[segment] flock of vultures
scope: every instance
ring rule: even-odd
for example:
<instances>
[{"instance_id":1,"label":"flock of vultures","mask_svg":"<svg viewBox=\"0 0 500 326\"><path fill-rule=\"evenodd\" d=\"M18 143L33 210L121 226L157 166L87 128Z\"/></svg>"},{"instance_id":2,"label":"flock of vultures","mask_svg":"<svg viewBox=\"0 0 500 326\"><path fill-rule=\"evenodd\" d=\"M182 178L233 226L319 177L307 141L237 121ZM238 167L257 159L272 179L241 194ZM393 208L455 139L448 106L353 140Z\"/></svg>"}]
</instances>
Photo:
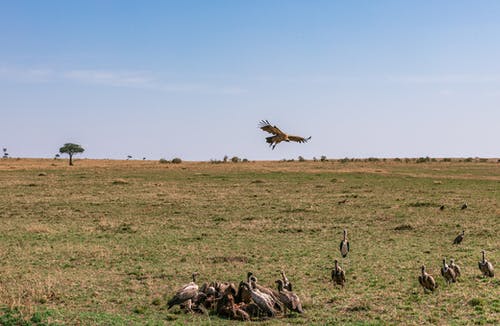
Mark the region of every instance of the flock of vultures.
<instances>
[{"instance_id":1,"label":"flock of vultures","mask_svg":"<svg viewBox=\"0 0 500 326\"><path fill-rule=\"evenodd\" d=\"M287 315L287 311L302 314L303 310L300 298L294 293L292 284L282 269L280 278L275 281L276 288L267 287L258 283L256 276L251 272L247 272L247 279L237 286L232 282L217 282L203 283L200 287L196 283L197 272L192 274L192 282L183 285L168 302L168 310L178 304L185 312L195 312L207 314L215 314L224 318L246 321L254 319L263 319ZM451 258L449 266L444 258L442 262L441 275L448 284L456 282L462 272L460 268ZM427 273L425 265L421 265L421 274L418 279L425 292L432 292L438 287L433 276ZM334 285L344 287L346 280L346 272L338 265L338 260L334 260L334 266L331 272L331 279ZM494 269L492 263L485 258L485 251L481 251L483 257L478 263L479 269L484 277L494 277ZM347 257L350 247L347 237L347 231L344 228L342 240L339 247L340 253L343 258ZM453 241L453 245L459 245L464 239L465 231L462 231Z\"/></svg>"},{"instance_id":2,"label":"flock of vultures","mask_svg":"<svg viewBox=\"0 0 500 326\"><path fill-rule=\"evenodd\" d=\"M276 280L276 288L268 287L258 283L257 279L252 272L248 272L246 280L240 282L238 286L231 282L217 282L205 283L200 286L196 285L196 272L192 274L192 282L183 285L168 302L168 309L179 304L186 312L214 313L221 317L245 321L258 318L269 318L286 315L288 311L302 314L303 310L299 297L293 291L292 283L288 279L283 269L280 278ZM265 139L272 149L281 142L291 142L306 143L312 138L289 135L280 130L277 126L273 126L266 120L262 120L259 125L260 129L273 135ZM451 258L449 266L444 258L442 262L441 274L448 284L453 283L460 277L461 271L460 267ZM426 268L423 264L418 279L425 292L432 292L437 288L437 284L433 276L426 272ZM344 287L346 280L346 272L338 265L338 260L334 260L334 266L331 272L331 279L334 285ZM477 264L484 277L494 277L494 271L492 263L485 259L485 251L482 251L482 260ZM347 230L343 230L343 237L339 247L340 253L343 258L347 257L350 247L347 237ZM453 244L458 245L463 241L465 232L463 231L454 239ZM461 206L462 210L468 208L466 203ZM440 210L446 208L441 205Z\"/></svg>"},{"instance_id":3,"label":"flock of vultures","mask_svg":"<svg viewBox=\"0 0 500 326\"><path fill-rule=\"evenodd\" d=\"M277 289L269 288L258 283L256 277L252 272L248 272L246 281L241 281L238 286L231 282L219 282L203 283L200 287L196 283L197 272L192 274L192 281L180 288L177 292L168 302L168 310L175 305L180 305L186 312L214 313L221 317L226 318L245 321L257 318L269 318L276 317L280 315L286 315L287 311L293 311L299 313L303 313L302 305L298 296L293 292L292 284L288 279L284 271L281 271L281 277L276 281Z\"/></svg>"}]
</instances>

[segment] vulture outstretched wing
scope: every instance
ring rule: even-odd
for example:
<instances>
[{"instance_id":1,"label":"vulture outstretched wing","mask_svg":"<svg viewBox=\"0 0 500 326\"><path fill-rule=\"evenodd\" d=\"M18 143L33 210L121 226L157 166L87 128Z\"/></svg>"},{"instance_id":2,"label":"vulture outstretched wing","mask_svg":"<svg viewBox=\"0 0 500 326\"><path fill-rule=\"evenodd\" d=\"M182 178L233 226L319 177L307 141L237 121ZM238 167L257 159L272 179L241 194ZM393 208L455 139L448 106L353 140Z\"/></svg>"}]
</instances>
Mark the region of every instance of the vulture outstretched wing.
<instances>
[{"instance_id":1,"label":"vulture outstretched wing","mask_svg":"<svg viewBox=\"0 0 500 326\"><path fill-rule=\"evenodd\" d=\"M308 142L311 138L311 137L306 138L298 136L295 136L289 135L288 138L290 141L294 141L300 143L304 143Z\"/></svg>"},{"instance_id":2,"label":"vulture outstretched wing","mask_svg":"<svg viewBox=\"0 0 500 326\"><path fill-rule=\"evenodd\" d=\"M259 126L261 129L274 135L285 135L285 133L281 131L278 127L274 126L272 126L268 120L262 120L259 125Z\"/></svg>"}]
</instances>

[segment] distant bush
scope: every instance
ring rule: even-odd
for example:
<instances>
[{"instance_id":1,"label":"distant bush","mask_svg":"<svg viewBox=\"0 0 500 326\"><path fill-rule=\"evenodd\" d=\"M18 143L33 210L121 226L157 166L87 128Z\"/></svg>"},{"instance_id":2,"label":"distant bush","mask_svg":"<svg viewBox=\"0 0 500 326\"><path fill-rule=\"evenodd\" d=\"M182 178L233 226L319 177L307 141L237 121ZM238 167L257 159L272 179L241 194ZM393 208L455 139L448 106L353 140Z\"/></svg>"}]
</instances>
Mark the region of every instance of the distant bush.
<instances>
[{"instance_id":1,"label":"distant bush","mask_svg":"<svg viewBox=\"0 0 500 326\"><path fill-rule=\"evenodd\" d=\"M223 161L215 159L211 159L210 162L210 163L215 164L219 164L224 163Z\"/></svg>"},{"instance_id":2,"label":"distant bush","mask_svg":"<svg viewBox=\"0 0 500 326\"><path fill-rule=\"evenodd\" d=\"M450 158L443 158L443 162L450 162L453 160Z\"/></svg>"},{"instance_id":3,"label":"distant bush","mask_svg":"<svg viewBox=\"0 0 500 326\"><path fill-rule=\"evenodd\" d=\"M300 156L298 156L298 161L301 162L305 162L306 160L304 157Z\"/></svg>"},{"instance_id":4,"label":"distant bush","mask_svg":"<svg viewBox=\"0 0 500 326\"><path fill-rule=\"evenodd\" d=\"M381 160L378 158L372 157L368 157L370 158L366 159L366 161L371 162L377 162Z\"/></svg>"},{"instance_id":5,"label":"distant bush","mask_svg":"<svg viewBox=\"0 0 500 326\"><path fill-rule=\"evenodd\" d=\"M234 155L231 159L231 162L236 163L242 162L241 161L241 159L239 157L235 156Z\"/></svg>"},{"instance_id":6,"label":"distant bush","mask_svg":"<svg viewBox=\"0 0 500 326\"><path fill-rule=\"evenodd\" d=\"M341 164L342 163L347 163L351 160L350 159L346 157L342 159L340 159Z\"/></svg>"},{"instance_id":7,"label":"distant bush","mask_svg":"<svg viewBox=\"0 0 500 326\"><path fill-rule=\"evenodd\" d=\"M171 163L176 164L182 163L182 160L181 159L176 157L177 158L174 158L170 161L164 158L162 158L158 161L163 164L167 164Z\"/></svg>"},{"instance_id":8,"label":"distant bush","mask_svg":"<svg viewBox=\"0 0 500 326\"><path fill-rule=\"evenodd\" d=\"M243 157L242 162L246 163L250 161L246 158L244 158Z\"/></svg>"},{"instance_id":9,"label":"distant bush","mask_svg":"<svg viewBox=\"0 0 500 326\"><path fill-rule=\"evenodd\" d=\"M416 163L421 163L430 162L431 159L427 156L428 157L421 157L416 160Z\"/></svg>"},{"instance_id":10,"label":"distant bush","mask_svg":"<svg viewBox=\"0 0 500 326\"><path fill-rule=\"evenodd\" d=\"M399 158L394 158L394 161L396 162L400 162L403 161Z\"/></svg>"},{"instance_id":11,"label":"distant bush","mask_svg":"<svg viewBox=\"0 0 500 326\"><path fill-rule=\"evenodd\" d=\"M467 158L463 161L466 162L473 162L473 158L469 157L470 158Z\"/></svg>"},{"instance_id":12,"label":"distant bush","mask_svg":"<svg viewBox=\"0 0 500 326\"><path fill-rule=\"evenodd\" d=\"M324 154L323 157L322 155L320 159L321 161L322 162L328 161L327 157L325 155Z\"/></svg>"}]
</instances>

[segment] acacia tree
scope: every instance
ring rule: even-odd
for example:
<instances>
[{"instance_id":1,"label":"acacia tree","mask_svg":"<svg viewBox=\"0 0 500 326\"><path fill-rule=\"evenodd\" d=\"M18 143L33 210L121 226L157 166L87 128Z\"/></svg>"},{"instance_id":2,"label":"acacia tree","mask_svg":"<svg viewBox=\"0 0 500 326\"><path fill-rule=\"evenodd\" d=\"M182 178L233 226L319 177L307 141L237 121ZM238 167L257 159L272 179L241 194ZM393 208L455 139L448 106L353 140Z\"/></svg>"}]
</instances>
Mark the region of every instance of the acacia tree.
<instances>
[{"instance_id":1,"label":"acacia tree","mask_svg":"<svg viewBox=\"0 0 500 326\"><path fill-rule=\"evenodd\" d=\"M69 165L71 166L73 165L72 158L74 154L76 154L84 152L84 149L80 146L82 145L71 143L65 143L64 146L59 149L59 151L62 155L64 153L69 155Z\"/></svg>"}]
</instances>

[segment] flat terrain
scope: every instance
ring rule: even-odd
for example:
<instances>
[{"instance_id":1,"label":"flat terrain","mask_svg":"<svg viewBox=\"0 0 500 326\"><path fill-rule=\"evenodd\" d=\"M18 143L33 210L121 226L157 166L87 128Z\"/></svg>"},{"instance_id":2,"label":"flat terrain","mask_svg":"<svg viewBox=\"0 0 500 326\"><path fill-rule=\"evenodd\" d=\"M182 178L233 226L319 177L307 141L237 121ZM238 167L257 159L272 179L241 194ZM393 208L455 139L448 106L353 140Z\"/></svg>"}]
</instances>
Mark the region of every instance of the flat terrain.
<instances>
[{"instance_id":1,"label":"flat terrain","mask_svg":"<svg viewBox=\"0 0 500 326\"><path fill-rule=\"evenodd\" d=\"M252 270L261 283L270 286L279 276L278 269L284 268L303 304L306 314L266 321L265 324L454 324L500 324L500 164L495 160L484 162L427 162L423 163L386 161L360 162L300 162L198 163L165 164L149 161L76 160L73 167L67 166L67 160L0 159L0 324L21 319L34 323L101 325L141 324L240 324L212 316L185 314L176 307L166 311L166 302L179 286L188 282L193 271L200 272L199 283L212 280L240 282ZM340 258L338 247L344 227L348 229L351 251L347 259L340 261L348 275L345 289L335 288L329 280L333 259ZM463 271L458 283L446 285L439 271L442 257L455 259ZM417 280L423 262L440 285L436 292L425 295ZM477 266L483 248L497 269L495 278L483 279ZM452 246L453 240L463 229L465 233L463 244ZM468 209L459 209L465 201Z\"/></svg>"}]
</instances>

